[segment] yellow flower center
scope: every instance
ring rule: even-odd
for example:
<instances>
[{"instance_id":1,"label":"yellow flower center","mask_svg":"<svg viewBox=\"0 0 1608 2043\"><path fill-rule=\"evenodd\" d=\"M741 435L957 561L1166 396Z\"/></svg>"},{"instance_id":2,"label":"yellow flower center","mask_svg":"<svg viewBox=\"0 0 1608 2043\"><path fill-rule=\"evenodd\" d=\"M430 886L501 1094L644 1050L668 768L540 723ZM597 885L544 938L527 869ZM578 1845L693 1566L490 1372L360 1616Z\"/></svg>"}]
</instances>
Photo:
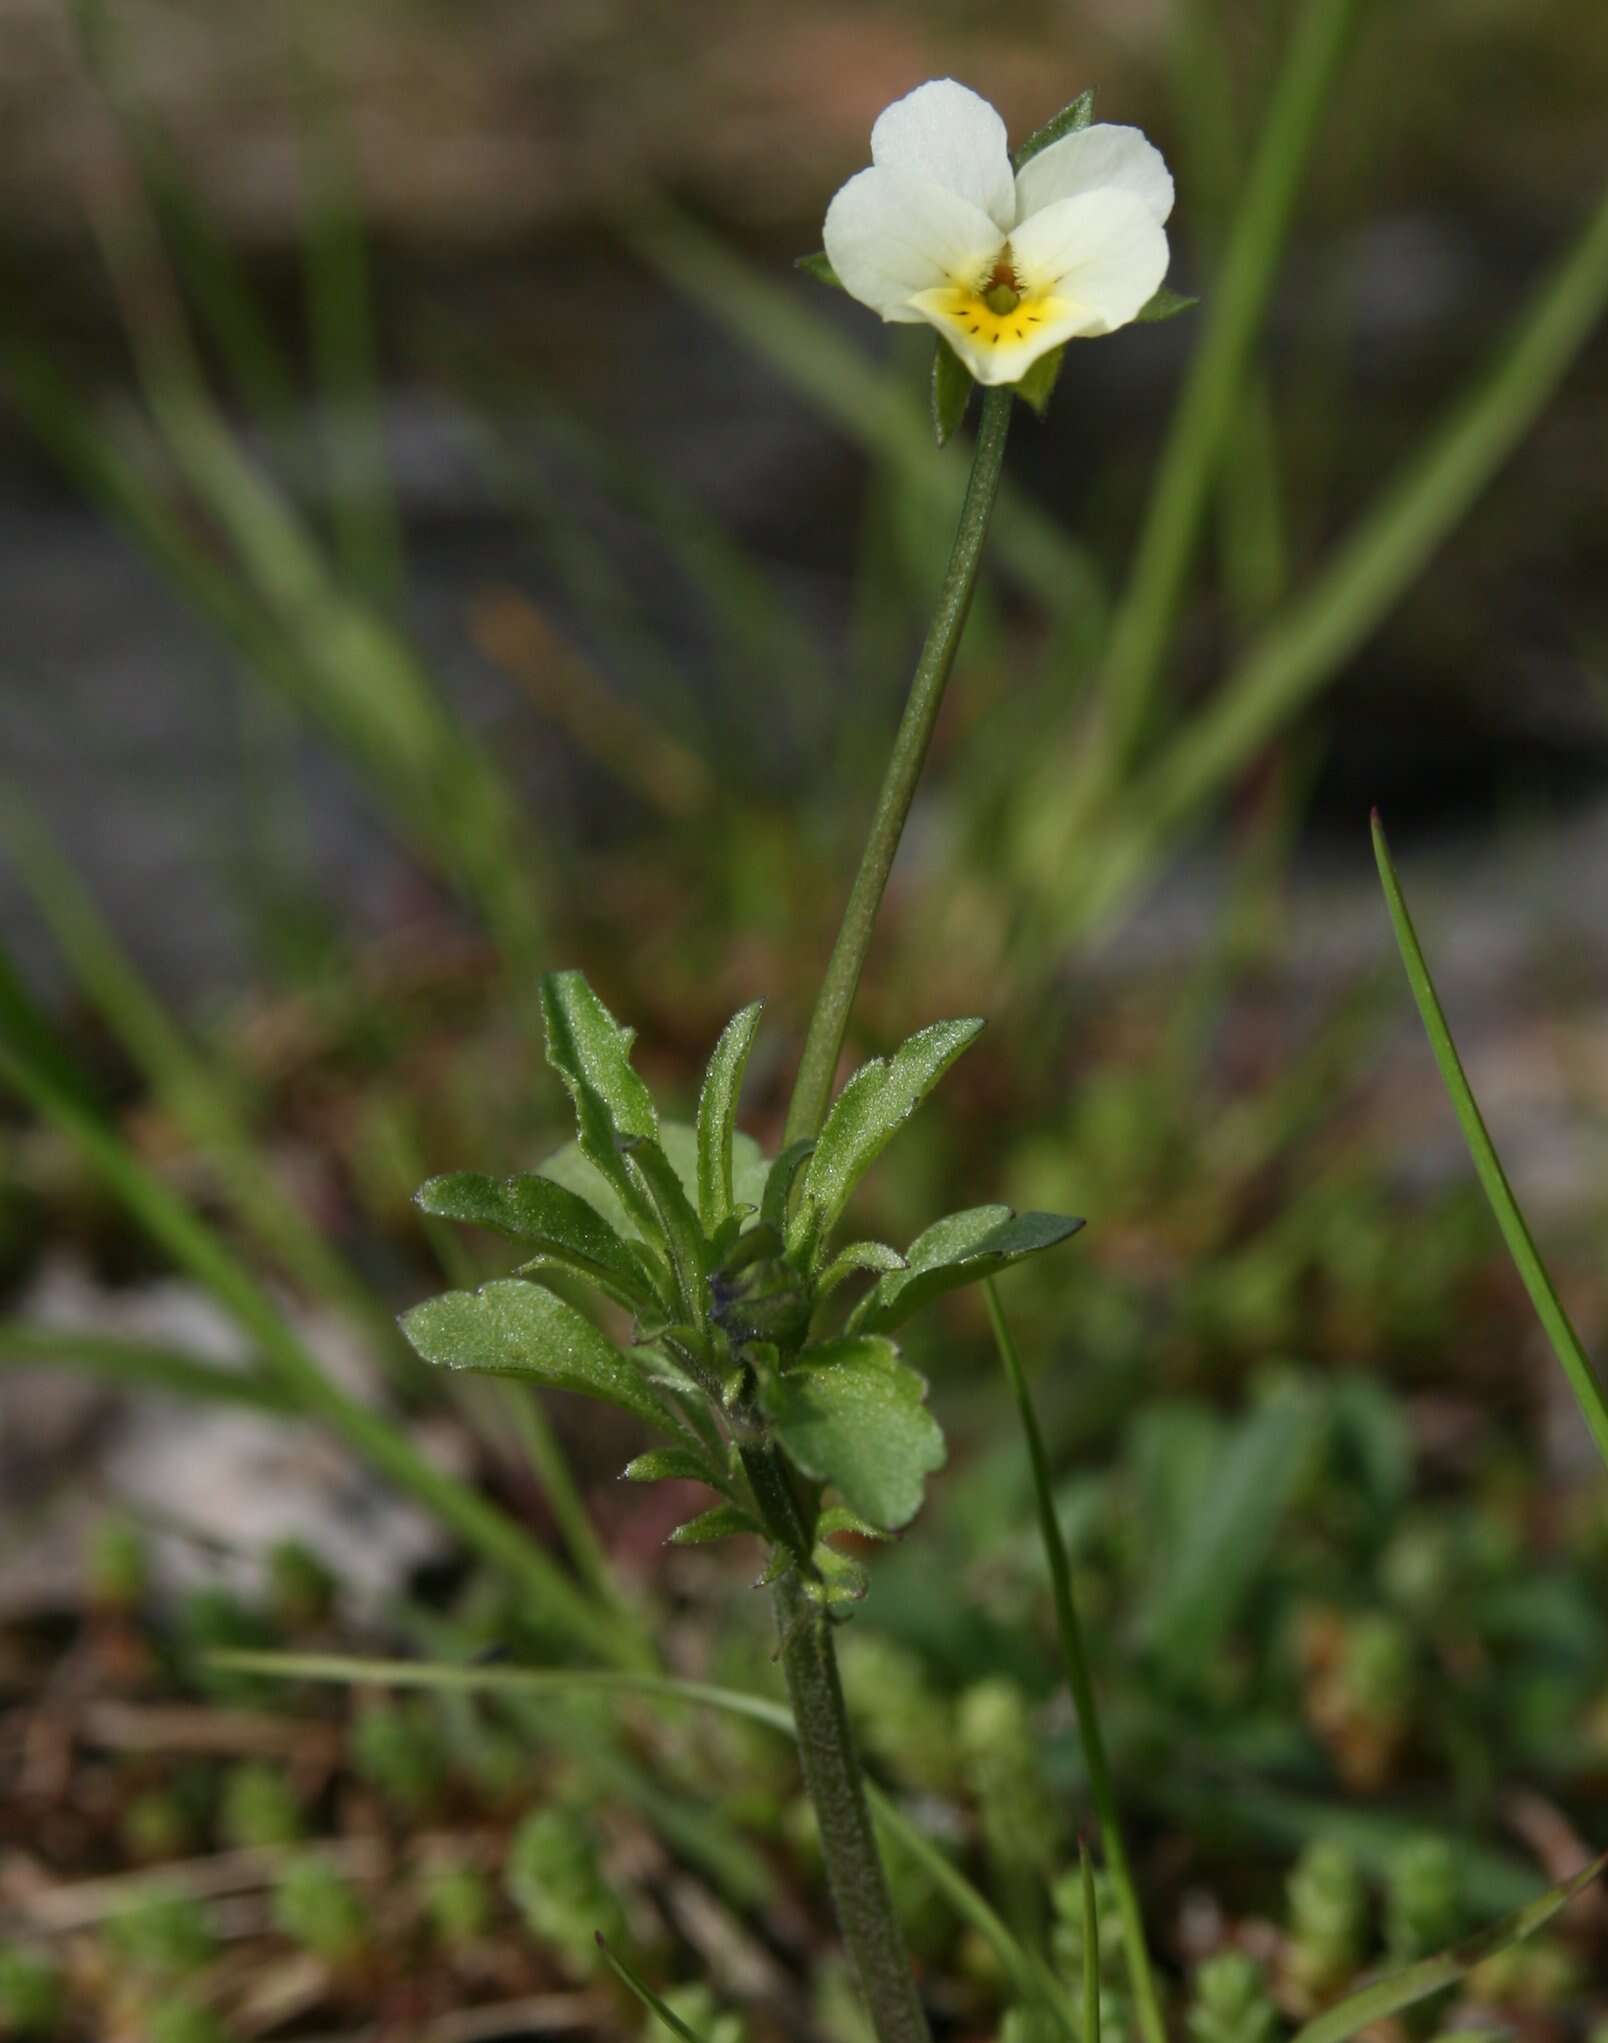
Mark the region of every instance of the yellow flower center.
<instances>
[{"instance_id":1,"label":"yellow flower center","mask_svg":"<svg viewBox=\"0 0 1608 2043\"><path fill-rule=\"evenodd\" d=\"M925 295L920 302L980 349L1030 342L1058 305L1049 291L1026 288L1013 263L1008 243L988 273L974 283L950 285Z\"/></svg>"}]
</instances>

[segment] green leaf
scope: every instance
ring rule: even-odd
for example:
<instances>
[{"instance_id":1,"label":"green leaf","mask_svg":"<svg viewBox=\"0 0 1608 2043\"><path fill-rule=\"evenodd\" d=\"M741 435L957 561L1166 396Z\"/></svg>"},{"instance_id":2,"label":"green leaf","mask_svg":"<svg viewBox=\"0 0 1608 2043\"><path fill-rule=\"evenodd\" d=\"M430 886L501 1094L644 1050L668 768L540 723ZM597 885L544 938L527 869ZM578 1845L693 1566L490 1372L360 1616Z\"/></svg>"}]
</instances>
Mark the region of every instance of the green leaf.
<instances>
[{"instance_id":1,"label":"green leaf","mask_svg":"<svg viewBox=\"0 0 1608 2043\"><path fill-rule=\"evenodd\" d=\"M803 1138L784 1149L770 1167L761 1201L761 1223L774 1230L779 1240L786 1232L788 1207L795 1181L816 1147L813 1138Z\"/></svg>"},{"instance_id":2,"label":"green leaf","mask_svg":"<svg viewBox=\"0 0 1608 2043\"><path fill-rule=\"evenodd\" d=\"M822 1509L817 1517L814 1529L817 1541L821 1542L835 1535L846 1534L883 1543L889 1538L889 1534L873 1526L845 1506L838 1505Z\"/></svg>"},{"instance_id":3,"label":"green leaf","mask_svg":"<svg viewBox=\"0 0 1608 2043\"><path fill-rule=\"evenodd\" d=\"M939 447L945 446L960 426L965 416L974 386L974 379L959 358L941 336L936 336L931 378L931 412L935 439Z\"/></svg>"},{"instance_id":4,"label":"green leaf","mask_svg":"<svg viewBox=\"0 0 1608 2043\"><path fill-rule=\"evenodd\" d=\"M697 1111L697 1205L704 1233L711 1237L734 1210L733 1145L736 1106L744 1071L764 1006L757 1001L736 1014L723 1031L706 1068Z\"/></svg>"},{"instance_id":5,"label":"green leaf","mask_svg":"<svg viewBox=\"0 0 1608 2043\"><path fill-rule=\"evenodd\" d=\"M1066 136L1089 126L1093 118L1094 94L1092 89L1087 89L1057 114L1028 136L1015 152L1014 167L1018 171L1035 156Z\"/></svg>"},{"instance_id":6,"label":"green leaf","mask_svg":"<svg viewBox=\"0 0 1608 2043\"><path fill-rule=\"evenodd\" d=\"M1532 1902L1445 1951L1379 1980L1324 2011L1297 2031L1292 2043L1346 2043L1361 2031L1455 1983L1479 1965L1537 1931L1608 1867L1608 1853L1603 1853L1570 1879L1555 1886Z\"/></svg>"},{"instance_id":7,"label":"green leaf","mask_svg":"<svg viewBox=\"0 0 1608 2043\"><path fill-rule=\"evenodd\" d=\"M547 1040L547 1059L576 1099L579 1110L582 1092L588 1089L600 1099L620 1137L654 1138L659 1134L658 1117L648 1088L629 1063L634 1034L617 1023L580 972L568 971L545 974L540 986Z\"/></svg>"},{"instance_id":8,"label":"green leaf","mask_svg":"<svg viewBox=\"0 0 1608 2043\"><path fill-rule=\"evenodd\" d=\"M582 1199L631 1247L638 1231L638 1222L621 1197L612 1178L604 1174L588 1157L578 1141L571 1140L541 1161L536 1170L540 1177L561 1186Z\"/></svg>"},{"instance_id":9,"label":"green leaf","mask_svg":"<svg viewBox=\"0 0 1608 2043\"><path fill-rule=\"evenodd\" d=\"M1050 401L1064 365L1067 344L1063 343L1037 358L1022 378L1013 386L1017 396L1030 407L1041 421L1046 416Z\"/></svg>"},{"instance_id":10,"label":"green leaf","mask_svg":"<svg viewBox=\"0 0 1608 2043\"><path fill-rule=\"evenodd\" d=\"M1035 1211L1016 1215L1005 1205L987 1205L949 1215L930 1226L910 1245L903 1269L884 1275L855 1309L850 1331L886 1332L908 1319L931 1299L948 1290L992 1276L1013 1263L1065 1241L1085 1224L1079 1219Z\"/></svg>"},{"instance_id":11,"label":"green leaf","mask_svg":"<svg viewBox=\"0 0 1608 2043\"><path fill-rule=\"evenodd\" d=\"M1275 1391L1236 1428L1202 1484L1199 1504L1170 1543L1172 1560L1140 1623L1140 1637L1178 1681L1206 1665L1232 1625L1253 1585L1262 1578L1287 1508L1310 1470L1328 1422L1326 1400L1307 1389L1291 1387Z\"/></svg>"},{"instance_id":12,"label":"green leaf","mask_svg":"<svg viewBox=\"0 0 1608 2043\"><path fill-rule=\"evenodd\" d=\"M656 1302L636 1257L614 1229L583 1196L544 1176L521 1174L499 1181L480 1173L460 1172L431 1178L416 1192L415 1203L428 1215L477 1226L538 1247L540 1260L566 1267L634 1310L651 1309Z\"/></svg>"},{"instance_id":13,"label":"green leaf","mask_svg":"<svg viewBox=\"0 0 1608 2043\"><path fill-rule=\"evenodd\" d=\"M652 1209L662 1239L669 1254L679 1296L688 1319L695 1325L702 1321L707 1305L704 1287L706 1247L697 1214L681 1178L656 1140L640 1140L629 1145L624 1158L627 1170L641 1188Z\"/></svg>"},{"instance_id":14,"label":"green leaf","mask_svg":"<svg viewBox=\"0 0 1608 2043\"><path fill-rule=\"evenodd\" d=\"M577 1141L564 1144L537 1167L540 1175L564 1186L586 1200L624 1239L639 1234L642 1222L624 1202L613 1179L594 1164ZM756 1141L739 1129L733 1136L733 1185L735 1205L753 1210L760 1206L771 1166ZM659 1143L689 1200L697 1199L697 1132L690 1123L666 1120L660 1124Z\"/></svg>"},{"instance_id":15,"label":"green leaf","mask_svg":"<svg viewBox=\"0 0 1608 2043\"><path fill-rule=\"evenodd\" d=\"M1135 315L1135 323L1161 323L1191 309L1200 303L1200 297L1178 293L1163 284Z\"/></svg>"},{"instance_id":16,"label":"green leaf","mask_svg":"<svg viewBox=\"0 0 1608 2043\"><path fill-rule=\"evenodd\" d=\"M763 1536L763 1527L748 1513L730 1502L712 1508L675 1528L669 1536L668 1543L675 1545L705 1544L735 1534Z\"/></svg>"},{"instance_id":17,"label":"green leaf","mask_svg":"<svg viewBox=\"0 0 1608 2043\"><path fill-rule=\"evenodd\" d=\"M478 1373L514 1376L610 1402L664 1431L674 1430L668 1416L632 1361L575 1309L535 1283L500 1278L473 1292L453 1291L427 1301L401 1316L400 1327L417 1352L428 1362Z\"/></svg>"},{"instance_id":18,"label":"green leaf","mask_svg":"<svg viewBox=\"0 0 1608 2043\"><path fill-rule=\"evenodd\" d=\"M636 1483L643 1483L664 1480L685 1480L696 1481L717 1489L725 1489L724 1478L707 1457L695 1449L683 1445L652 1449L634 1458L622 1472L622 1479Z\"/></svg>"},{"instance_id":19,"label":"green leaf","mask_svg":"<svg viewBox=\"0 0 1608 2043\"><path fill-rule=\"evenodd\" d=\"M800 257L795 260L795 267L824 285L841 290L845 288L825 252L821 251Z\"/></svg>"},{"instance_id":20,"label":"green leaf","mask_svg":"<svg viewBox=\"0 0 1608 2043\"><path fill-rule=\"evenodd\" d=\"M984 1025L978 1018L937 1022L911 1036L890 1059L875 1059L858 1069L834 1102L803 1174L800 1200L787 1230L788 1253L801 1262L816 1262L857 1181L950 1065L972 1043Z\"/></svg>"},{"instance_id":21,"label":"green leaf","mask_svg":"<svg viewBox=\"0 0 1608 2043\"><path fill-rule=\"evenodd\" d=\"M900 1360L895 1344L873 1336L829 1341L807 1350L793 1368L770 1375L763 1388L762 1401L786 1454L807 1477L832 1484L852 1511L880 1530L896 1530L909 1522L921 1506L925 1476L943 1466L947 1454L942 1433L924 1403L926 1383Z\"/></svg>"},{"instance_id":22,"label":"green leaf","mask_svg":"<svg viewBox=\"0 0 1608 2043\"><path fill-rule=\"evenodd\" d=\"M816 1287L818 1296L825 1297L840 1284L857 1273L871 1270L880 1274L902 1271L906 1266L905 1259L889 1245L873 1240L852 1243L838 1253L823 1272Z\"/></svg>"},{"instance_id":23,"label":"green leaf","mask_svg":"<svg viewBox=\"0 0 1608 2043\"><path fill-rule=\"evenodd\" d=\"M1456 1115L1479 1180L1513 1262L1604 1461L1608 1464L1608 1399L1551 1280L1487 1130L1460 1059L1396 874L1378 811L1371 817L1375 856L1400 954L1439 1073Z\"/></svg>"}]
</instances>

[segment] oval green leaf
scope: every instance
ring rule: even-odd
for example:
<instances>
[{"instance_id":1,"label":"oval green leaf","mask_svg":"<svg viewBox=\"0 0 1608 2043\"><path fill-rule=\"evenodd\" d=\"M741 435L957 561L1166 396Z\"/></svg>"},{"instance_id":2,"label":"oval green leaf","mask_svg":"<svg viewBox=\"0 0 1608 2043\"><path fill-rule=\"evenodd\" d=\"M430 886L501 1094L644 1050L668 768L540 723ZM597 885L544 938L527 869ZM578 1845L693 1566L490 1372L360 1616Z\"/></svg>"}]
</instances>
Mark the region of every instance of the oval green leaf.
<instances>
[{"instance_id":1,"label":"oval green leaf","mask_svg":"<svg viewBox=\"0 0 1608 2043\"><path fill-rule=\"evenodd\" d=\"M815 1264L857 1181L946 1070L976 1038L984 1023L978 1018L937 1022L911 1036L889 1059L874 1059L855 1073L834 1102L803 1173L798 1204L787 1230L788 1251L802 1263Z\"/></svg>"},{"instance_id":2,"label":"oval green leaf","mask_svg":"<svg viewBox=\"0 0 1608 2043\"><path fill-rule=\"evenodd\" d=\"M580 1104L580 1090L587 1087L599 1097L620 1136L650 1138L658 1136L658 1117L647 1086L629 1063L634 1033L618 1024L582 974L574 970L545 974L540 987L547 1042L547 1060Z\"/></svg>"},{"instance_id":3,"label":"oval green leaf","mask_svg":"<svg viewBox=\"0 0 1608 2043\"><path fill-rule=\"evenodd\" d=\"M745 1068L764 1006L757 1001L736 1014L723 1031L710 1058L701 1087L696 1122L697 1164L697 1205L704 1232L711 1237L732 1212L734 1203L733 1158L736 1107Z\"/></svg>"},{"instance_id":4,"label":"oval green leaf","mask_svg":"<svg viewBox=\"0 0 1608 2043\"><path fill-rule=\"evenodd\" d=\"M522 1174L498 1181L482 1173L461 1172L429 1179L415 1195L415 1202L427 1215L481 1227L536 1247L542 1259L566 1267L634 1310L650 1310L656 1300L631 1249L593 1204L577 1192L545 1176Z\"/></svg>"},{"instance_id":5,"label":"oval green leaf","mask_svg":"<svg viewBox=\"0 0 1608 2043\"><path fill-rule=\"evenodd\" d=\"M1085 1224L1081 1219L1042 1212L1014 1214L1007 1205L987 1205L949 1215L930 1226L910 1245L903 1269L884 1275L861 1303L851 1321L852 1331L886 1332L908 1319L930 1300L944 1292L997 1274L1009 1265L1065 1241Z\"/></svg>"},{"instance_id":6,"label":"oval green leaf","mask_svg":"<svg viewBox=\"0 0 1608 2043\"><path fill-rule=\"evenodd\" d=\"M535 1283L510 1278L492 1281L475 1292L453 1291L427 1301L401 1316L401 1330L420 1355L432 1364L486 1374L513 1376L610 1402L668 1433L676 1429L636 1365L579 1312Z\"/></svg>"},{"instance_id":7,"label":"oval green leaf","mask_svg":"<svg viewBox=\"0 0 1608 2043\"><path fill-rule=\"evenodd\" d=\"M807 1350L796 1366L771 1376L764 1389L763 1403L785 1453L807 1477L832 1484L850 1510L880 1530L893 1531L910 1522L921 1506L925 1477L943 1466L947 1454L942 1432L925 1405L924 1379L903 1363L893 1342L863 1335L826 1342Z\"/></svg>"}]
</instances>

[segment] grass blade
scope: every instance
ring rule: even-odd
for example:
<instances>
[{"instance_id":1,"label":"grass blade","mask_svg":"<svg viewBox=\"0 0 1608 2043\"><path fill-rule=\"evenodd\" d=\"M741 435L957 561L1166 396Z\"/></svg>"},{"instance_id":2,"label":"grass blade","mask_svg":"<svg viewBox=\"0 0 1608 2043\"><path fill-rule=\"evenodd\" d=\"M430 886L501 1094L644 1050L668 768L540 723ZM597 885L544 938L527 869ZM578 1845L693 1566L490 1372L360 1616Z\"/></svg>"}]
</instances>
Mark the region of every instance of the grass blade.
<instances>
[{"instance_id":1,"label":"grass blade","mask_svg":"<svg viewBox=\"0 0 1608 2043\"><path fill-rule=\"evenodd\" d=\"M1146 1943L1138 1895L1118 1813L1114 1782L1098 1717L1090 1669L1072 1589L1069 1561L1056 1514L1050 1467L1022 1366L991 1280L983 1286L998 1351L1015 1397L1030 1459L1042 1539L1051 1578L1058 1627L1107 1865L1115 1892L1131 1986L1145 2043L1166 2043L1166 2028Z\"/></svg>"},{"instance_id":2,"label":"grass blade","mask_svg":"<svg viewBox=\"0 0 1608 2043\"><path fill-rule=\"evenodd\" d=\"M1552 396L1608 304L1608 196L1605 192L1577 240L1532 298L1490 369L1466 392L1310 584L1280 613L1221 691L1124 795L1115 838L1103 845L1096 878L1070 903L1070 915L1085 931L1107 923L1152 867L1172 836L1326 685L1374 631L1465 514ZM1052 805L1064 805L1064 786L1057 780Z\"/></svg>"},{"instance_id":3,"label":"grass blade","mask_svg":"<svg viewBox=\"0 0 1608 2043\"><path fill-rule=\"evenodd\" d=\"M1376 1982L1330 2008L1298 2030L1291 2043L1345 2043L1367 2027L1409 2007L1458 1980L1486 1960L1535 1933L1608 1867L1608 1853L1603 1853L1574 1876L1549 1890L1535 1901L1445 1951Z\"/></svg>"},{"instance_id":4,"label":"grass blade","mask_svg":"<svg viewBox=\"0 0 1608 2043\"><path fill-rule=\"evenodd\" d=\"M1396 874L1377 810L1371 824L1375 855L1397 944L1441 1078L1451 1100L1481 1184L1509 1252L1606 1465L1608 1461L1608 1402L1547 1272L1487 1130L1462 1065Z\"/></svg>"},{"instance_id":5,"label":"grass blade","mask_svg":"<svg viewBox=\"0 0 1608 2043\"><path fill-rule=\"evenodd\" d=\"M1085 2043L1100 2043L1101 2031L1100 2006L1100 1961L1098 1915L1092 1864L1086 1841L1079 1842L1082 1935L1083 1995L1083 2019L1082 2036Z\"/></svg>"},{"instance_id":6,"label":"grass blade","mask_svg":"<svg viewBox=\"0 0 1608 2043\"><path fill-rule=\"evenodd\" d=\"M617 1956L610 1948L601 1932L596 1932L595 1939L603 1962L614 1975L643 2006L684 2043L703 2043L703 2039L656 1994L626 1961Z\"/></svg>"},{"instance_id":7,"label":"grass blade","mask_svg":"<svg viewBox=\"0 0 1608 2043\"><path fill-rule=\"evenodd\" d=\"M887 1838L904 1850L958 1915L990 1946L1023 1997L1044 2007L1071 2030L1069 1999L1060 1981L1041 1957L1021 1943L982 1894L888 1797L867 1782L873 1816Z\"/></svg>"},{"instance_id":8,"label":"grass blade","mask_svg":"<svg viewBox=\"0 0 1608 2043\"><path fill-rule=\"evenodd\" d=\"M1360 0L1313 0L1295 12L1290 44L1232 230L1222 269L1209 294L1204 335L1174 417L1127 584L1115 615L1102 678L1110 709L1114 765L1140 732L1171 633L1208 497L1238 409L1249 357L1269 299L1301 181L1351 36Z\"/></svg>"},{"instance_id":9,"label":"grass blade","mask_svg":"<svg viewBox=\"0 0 1608 2043\"><path fill-rule=\"evenodd\" d=\"M400 1349L389 1316L363 1284L356 1279L262 1162L239 1083L195 1048L139 971L36 813L12 788L0 786L0 837L25 888L43 918L83 994L100 1012L161 1105L217 1170L232 1207L270 1255L314 1294L325 1296L352 1314L389 1356Z\"/></svg>"},{"instance_id":10,"label":"grass blade","mask_svg":"<svg viewBox=\"0 0 1608 2043\"><path fill-rule=\"evenodd\" d=\"M0 1370L43 1366L68 1367L106 1378L121 1387L174 1395L189 1400L243 1405L273 1413L294 1414L299 1407L287 1389L256 1369L235 1368L203 1363L165 1348L99 1333L14 1322L0 1322Z\"/></svg>"},{"instance_id":11,"label":"grass blade","mask_svg":"<svg viewBox=\"0 0 1608 2043\"><path fill-rule=\"evenodd\" d=\"M1293 1386L1256 1409L1217 1457L1207 1487L1143 1611L1139 1635L1174 1682L1185 1682L1191 1670L1209 1664L1256 1582L1265 1578L1265 1569L1288 1504L1308 1468L1328 1418L1322 1397Z\"/></svg>"},{"instance_id":12,"label":"grass blade","mask_svg":"<svg viewBox=\"0 0 1608 2043\"><path fill-rule=\"evenodd\" d=\"M402 598L405 570L401 525L386 459L369 262L350 138L314 48L324 11L303 5L293 9L298 79L296 96L304 196L300 209L311 349L326 421L326 441L336 545L348 576L380 609L393 610Z\"/></svg>"}]
</instances>

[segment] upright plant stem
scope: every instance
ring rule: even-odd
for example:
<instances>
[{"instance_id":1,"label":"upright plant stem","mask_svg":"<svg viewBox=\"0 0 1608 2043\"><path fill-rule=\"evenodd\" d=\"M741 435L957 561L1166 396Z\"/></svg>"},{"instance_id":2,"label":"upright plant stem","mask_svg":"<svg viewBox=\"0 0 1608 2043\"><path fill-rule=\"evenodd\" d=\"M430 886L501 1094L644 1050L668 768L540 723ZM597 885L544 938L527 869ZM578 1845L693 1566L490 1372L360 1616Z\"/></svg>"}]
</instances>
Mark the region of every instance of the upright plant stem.
<instances>
[{"instance_id":1,"label":"upright plant stem","mask_svg":"<svg viewBox=\"0 0 1608 2043\"><path fill-rule=\"evenodd\" d=\"M883 896L920 775L970 606L982 550L999 486L1014 395L1008 387L985 391L972 469L942 587L892 749L861 860L811 1018L788 1115L784 1144L815 1136L824 1118L850 1015Z\"/></svg>"},{"instance_id":2,"label":"upright plant stem","mask_svg":"<svg viewBox=\"0 0 1608 2043\"><path fill-rule=\"evenodd\" d=\"M782 1656L806 1789L816 1816L838 1921L879 2043L928 2043L929 2032L902 1933L893 1910L846 1710L828 1612L810 1601L797 1571L791 1571L776 1585L775 1605L782 1641Z\"/></svg>"},{"instance_id":3,"label":"upright plant stem","mask_svg":"<svg viewBox=\"0 0 1608 2043\"><path fill-rule=\"evenodd\" d=\"M998 491L1014 395L1008 387L985 391L971 473L933 620L922 648L835 945L815 1003L789 1109L784 1144L815 1136L825 1116L850 1014L883 897L969 611L983 546ZM806 1786L817 1817L828 1878L842 1931L879 2043L927 2043L929 2031L876 1845L865 1787L844 1704L829 1615L809 1597L799 1568L782 1576L773 1594L782 1654ZM786 1537L791 1477L777 1449L766 1444L747 1456L756 1491L781 1494L777 1531Z\"/></svg>"}]
</instances>

